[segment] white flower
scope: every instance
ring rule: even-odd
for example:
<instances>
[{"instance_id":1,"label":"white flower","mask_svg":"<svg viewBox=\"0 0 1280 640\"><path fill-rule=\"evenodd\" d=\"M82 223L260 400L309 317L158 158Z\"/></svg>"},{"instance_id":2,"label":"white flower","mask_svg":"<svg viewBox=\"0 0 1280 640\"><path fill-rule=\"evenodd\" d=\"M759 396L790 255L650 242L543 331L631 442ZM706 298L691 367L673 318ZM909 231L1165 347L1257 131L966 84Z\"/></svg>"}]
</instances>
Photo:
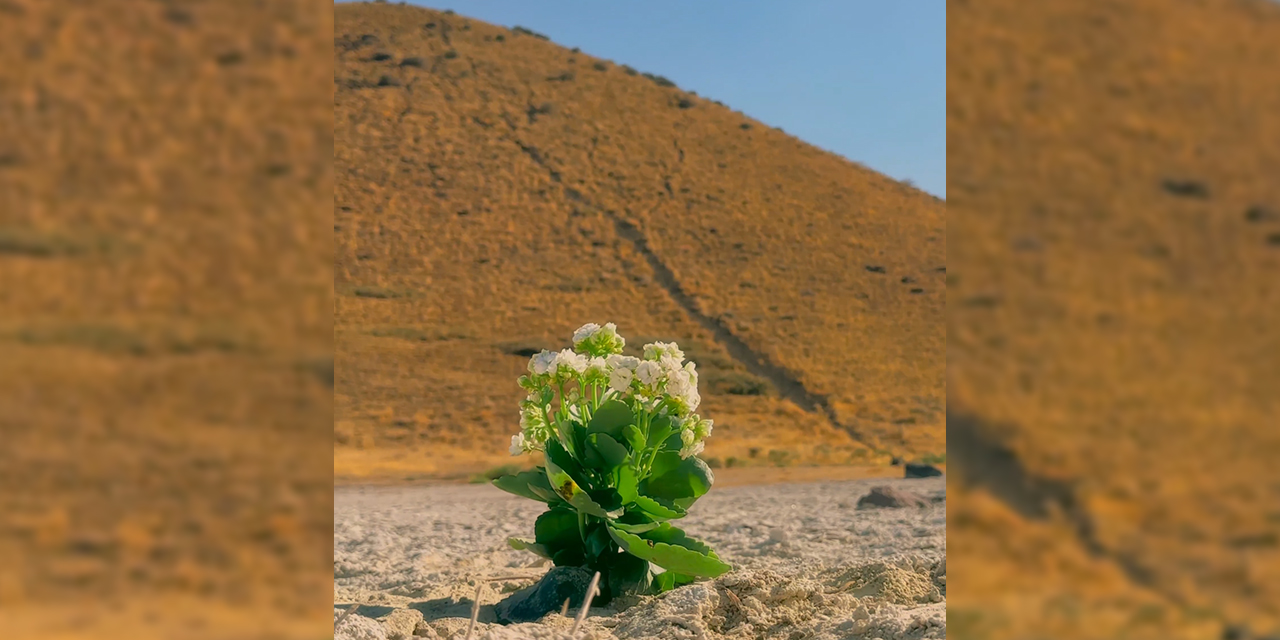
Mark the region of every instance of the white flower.
<instances>
[{"instance_id":1,"label":"white flower","mask_svg":"<svg viewBox=\"0 0 1280 640\"><path fill-rule=\"evenodd\" d=\"M684 447L680 450L679 454L682 459L686 459L691 456L698 455L704 450L705 446L704 442L696 442L691 445Z\"/></svg>"},{"instance_id":2,"label":"white flower","mask_svg":"<svg viewBox=\"0 0 1280 640\"><path fill-rule=\"evenodd\" d=\"M626 368L618 368L613 370L610 376L609 385L610 388L620 393L625 393L629 388L634 376L631 370Z\"/></svg>"},{"instance_id":3,"label":"white flower","mask_svg":"<svg viewBox=\"0 0 1280 640\"><path fill-rule=\"evenodd\" d=\"M512 436L511 443L509 451L512 456L520 456L525 450L525 439L523 433Z\"/></svg>"},{"instance_id":4,"label":"white flower","mask_svg":"<svg viewBox=\"0 0 1280 640\"><path fill-rule=\"evenodd\" d=\"M575 331L573 337L573 342L575 347L580 343L591 338L602 328L600 325L592 323L587 323Z\"/></svg>"},{"instance_id":5,"label":"white flower","mask_svg":"<svg viewBox=\"0 0 1280 640\"><path fill-rule=\"evenodd\" d=\"M607 363L604 358L596 357L589 359L587 367L587 375L592 376L602 376L606 374L607 368Z\"/></svg>"},{"instance_id":6,"label":"white flower","mask_svg":"<svg viewBox=\"0 0 1280 640\"><path fill-rule=\"evenodd\" d=\"M529 364L529 372L539 375L543 375L549 373L554 373L554 367L559 354L544 349L532 357Z\"/></svg>"},{"instance_id":7,"label":"white flower","mask_svg":"<svg viewBox=\"0 0 1280 640\"><path fill-rule=\"evenodd\" d=\"M557 370L567 368L579 374L584 372L588 365L588 360L585 355L576 353L570 349L565 349L558 353L556 359L556 366Z\"/></svg>"},{"instance_id":8,"label":"white flower","mask_svg":"<svg viewBox=\"0 0 1280 640\"><path fill-rule=\"evenodd\" d=\"M667 355L671 356L678 362L683 362L684 358L684 354L675 342L667 343L656 342L645 345L643 351L645 360L659 360L662 356Z\"/></svg>"},{"instance_id":9,"label":"white flower","mask_svg":"<svg viewBox=\"0 0 1280 640\"><path fill-rule=\"evenodd\" d=\"M615 369L624 368L633 371L638 367L641 362L639 358L614 354L607 357L606 361L609 367Z\"/></svg>"},{"instance_id":10,"label":"white flower","mask_svg":"<svg viewBox=\"0 0 1280 640\"><path fill-rule=\"evenodd\" d=\"M662 372L661 368L656 362L648 361L644 361L637 366L636 372L636 376L643 384L653 386L661 379Z\"/></svg>"}]
</instances>

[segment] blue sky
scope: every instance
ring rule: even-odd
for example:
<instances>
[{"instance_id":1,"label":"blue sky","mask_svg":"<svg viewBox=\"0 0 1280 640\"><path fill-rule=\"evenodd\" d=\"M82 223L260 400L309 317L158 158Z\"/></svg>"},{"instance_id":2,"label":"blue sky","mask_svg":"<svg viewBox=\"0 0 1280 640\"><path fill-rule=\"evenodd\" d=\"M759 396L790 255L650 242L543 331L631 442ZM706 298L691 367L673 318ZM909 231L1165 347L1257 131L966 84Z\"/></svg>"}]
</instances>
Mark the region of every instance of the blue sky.
<instances>
[{"instance_id":1,"label":"blue sky","mask_svg":"<svg viewBox=\"0 0 1280 640\"><path fill-rule=\"evenodd\" d=\"M499 0L439 0L428 2L411 2L506 26L519 25L547 35L558 44L670 78L683 89L691 90L805 140L898 179L909 179L922 189L945 199L946 173L946 37L945 0L872 1L868 0L650 0L642 1Z\"/></svg>"}]
</instances>

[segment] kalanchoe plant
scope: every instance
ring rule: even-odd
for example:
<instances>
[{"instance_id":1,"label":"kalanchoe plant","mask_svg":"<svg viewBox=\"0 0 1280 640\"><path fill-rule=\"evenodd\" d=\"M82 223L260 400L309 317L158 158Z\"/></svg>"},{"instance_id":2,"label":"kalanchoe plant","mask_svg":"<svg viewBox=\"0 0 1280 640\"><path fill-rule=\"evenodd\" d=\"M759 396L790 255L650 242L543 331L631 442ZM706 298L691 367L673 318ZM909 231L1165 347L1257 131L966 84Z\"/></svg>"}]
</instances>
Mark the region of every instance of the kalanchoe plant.
<instances>
[{"instance_id":1,"label":"kalanchoe plant","mask_svg":"<svg viewBox=\"0 0 1280 640\"><path fill-rule=\"evenodd\" d=\"M688 508L712 487L713 472L698 456L713 424L694 413L700 404L695 363L684 361L684 354L674 342L645 345L642 358L621 355L625 342L612 325L586 324L574 333L573 349L535 354L518 384L529 393L521 405L520 433L512 437L511 454L544 451L545 466L496 479L493 485L508 492L548 504L550 508L536 520L533 540L509 539L512 548L529 550L562 566L583 566L601 573L601 597L606 600L620 595L660 593L702 578L716 577L731 569L706 545L670 523L686 515Z\"/></svg>"}]
</instances>

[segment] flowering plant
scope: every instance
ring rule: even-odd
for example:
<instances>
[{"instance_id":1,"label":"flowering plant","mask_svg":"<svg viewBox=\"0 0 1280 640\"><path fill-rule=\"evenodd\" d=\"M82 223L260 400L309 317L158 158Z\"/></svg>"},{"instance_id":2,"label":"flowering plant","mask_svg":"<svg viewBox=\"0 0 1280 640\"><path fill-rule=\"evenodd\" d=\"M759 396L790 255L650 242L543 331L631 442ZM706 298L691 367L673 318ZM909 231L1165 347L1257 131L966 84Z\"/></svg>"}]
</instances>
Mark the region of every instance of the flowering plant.
<instances>
[{"instance_id":1,"label":"flowering plant","mask_svg":"<svg viewBox=\"0 0 1280 640\"><path fill-rule=\"evenodd\" d=\"M572 349L539 352L530 359L529 373L518 382L529 393L521 405L520 433L512 437L512 455L541 450L545 455L545 466L495 479L494 485L510 493L547 503L550 508L535 521L535 540L509 539L512 548L529 550L562 566L584 566L601 573L603 599L629 594L660 593L701 578L718 576L731 569L705 544L690 537L669 522L685 516L689 507L712 487L712 470L698 457L713 425L694 412L700 404L696 367L673 342L645 344L642 358L621 355L626 342L611 322L603 326L588 324L575 331Z\"/></svg>"}]
</instances>

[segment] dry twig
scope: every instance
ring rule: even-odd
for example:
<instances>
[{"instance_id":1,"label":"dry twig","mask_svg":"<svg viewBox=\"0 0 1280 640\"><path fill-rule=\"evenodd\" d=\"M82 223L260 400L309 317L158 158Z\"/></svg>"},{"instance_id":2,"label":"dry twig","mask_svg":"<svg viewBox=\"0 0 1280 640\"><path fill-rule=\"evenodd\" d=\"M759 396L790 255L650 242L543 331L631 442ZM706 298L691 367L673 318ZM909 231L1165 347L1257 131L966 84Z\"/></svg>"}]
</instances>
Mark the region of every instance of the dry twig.
<instances>
[{"instance_id":1,"label":"dry twig","mask_svg":"<svg viewBox=\"0 0 1280 640\"><path fill-rule=\"evenodd\" d=\"M600 576L600 572L596 572L593 577L584 598L582 606L578 613L573 626L570 631L570 637L575 636L579 628L586 617L592 600L597 591L597 587Z\"/></svg>"},{"instance_id":2,"label":"dry twig","mask_svg":"<svg viewBox=\"0 0 1280 640\"><path fill-rule=\"evenodd\" d=\"M335 631L341 623L349 616L355 612L360 606L359 604L355 604L339 615L339 617L335 620L334 625Z\"/></svg>"},{"instance_id":3,"label":"dry twig","mask_svg":"<svg viewBox=\"0 0 1280 640\"><path fill-rule=\"evenodd\" d=\"M483 581L478 581L471 614L470 622L465 636L465 640L471 640L477 622L480 606L480 601L484 583Z\"/></svg>"}]
</instances>

